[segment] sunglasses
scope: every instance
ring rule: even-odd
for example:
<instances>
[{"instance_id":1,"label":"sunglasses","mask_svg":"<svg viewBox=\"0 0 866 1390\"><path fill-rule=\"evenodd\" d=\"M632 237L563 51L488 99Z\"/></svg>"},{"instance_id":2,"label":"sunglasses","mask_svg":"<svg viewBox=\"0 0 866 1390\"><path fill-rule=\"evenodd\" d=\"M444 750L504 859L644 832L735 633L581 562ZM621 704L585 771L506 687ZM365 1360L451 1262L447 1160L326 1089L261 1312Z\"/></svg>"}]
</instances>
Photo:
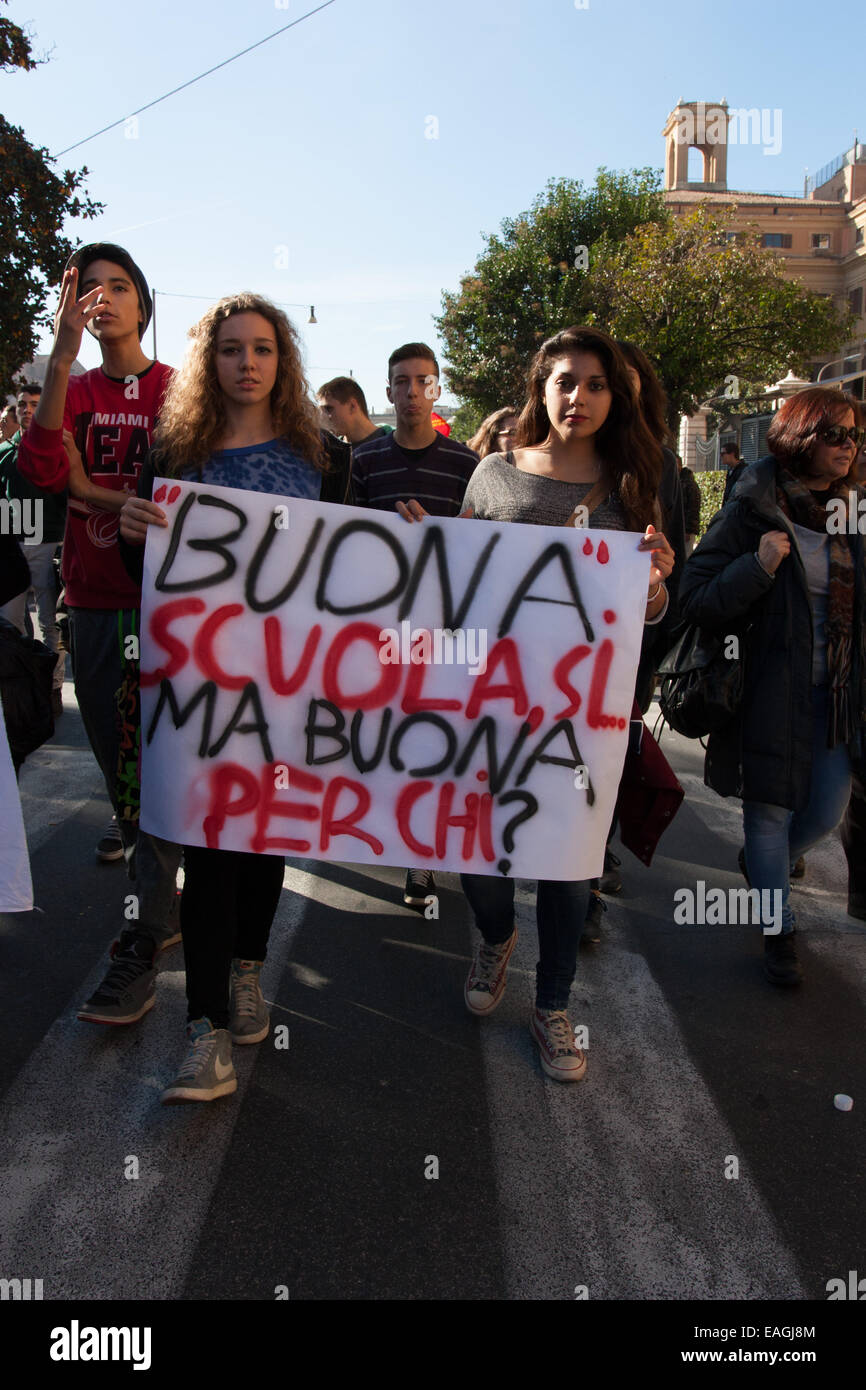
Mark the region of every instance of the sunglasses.
<instances>
[{"instance_id":1,"label":"sunglasses","mask_svg":"<svg viewBox=\"0 0 866 1390\"><path fill-rule=\"evenodd\" d=\"M838 447L850 439L854 444L858 450L866 437L866 429L859 427L846 427L837 425L824 428L819 433L819 439L833 447Z\"/></svg>"}]
</instances>

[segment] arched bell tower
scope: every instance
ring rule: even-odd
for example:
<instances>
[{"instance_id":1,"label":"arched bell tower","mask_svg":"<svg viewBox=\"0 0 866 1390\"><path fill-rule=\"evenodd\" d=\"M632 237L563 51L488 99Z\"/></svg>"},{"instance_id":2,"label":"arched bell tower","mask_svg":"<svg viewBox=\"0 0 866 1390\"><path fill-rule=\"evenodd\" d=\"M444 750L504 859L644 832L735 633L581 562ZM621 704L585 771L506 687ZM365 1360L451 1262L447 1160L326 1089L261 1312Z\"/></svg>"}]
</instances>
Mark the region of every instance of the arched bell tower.
<instances>
[{"instance_id":1,"label":"arched bell tower","mask_svg":"<svg viewBox=\"0 0 866 1390\"><path fill-rule=\"evenodd\" d=\"M727 145L728 103L685 102L681 99L668 117L662 133L665 139L664 191L690 190L712 192L727 192ZM699 152L703 160L702 180L689 180L689 151L693 149Z\"/></svg>"}]
</instances>

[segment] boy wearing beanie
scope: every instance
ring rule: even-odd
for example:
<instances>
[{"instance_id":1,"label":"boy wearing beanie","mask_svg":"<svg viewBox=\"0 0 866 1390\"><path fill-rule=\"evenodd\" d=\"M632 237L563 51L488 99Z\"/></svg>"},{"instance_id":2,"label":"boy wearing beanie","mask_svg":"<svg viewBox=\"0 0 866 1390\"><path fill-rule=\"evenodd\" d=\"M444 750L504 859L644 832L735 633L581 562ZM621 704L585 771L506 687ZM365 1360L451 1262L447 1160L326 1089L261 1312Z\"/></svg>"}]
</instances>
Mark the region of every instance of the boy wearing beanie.
<instances>
[{"instance_id":1,"label":"boy wearing beanie","mask_svg":"<svg viewBox=\"0 0 866 1390\"><path fill-rule=\"evenodd\" d=\"M122 737L129 742L131 729L123 729L117 694L131 673L128 636L137 635L141 593L121 562L118 544L119 513L128 495L135 494L138 476L149 449L171 368L146 357L140 342L152 315L152 301L144 276L128 252L112 243L95 243L79 248L66 264L55 322L55 335L39 405L19 447L18 465L22 474L44 490L69 493L63 561L76 696L90 744L103 773L121 837L118 850L133 858L139 912L112 949L113 962L105 979L78 1015L90 1021L117 1025L137 1020L154 1004L155 953L180 938L175 918L178 847L137 830L134 817L125 818L118 772ZM79 376L70 376L86 328L99 343L103 365Z\"/></svg>"}]
</instances>

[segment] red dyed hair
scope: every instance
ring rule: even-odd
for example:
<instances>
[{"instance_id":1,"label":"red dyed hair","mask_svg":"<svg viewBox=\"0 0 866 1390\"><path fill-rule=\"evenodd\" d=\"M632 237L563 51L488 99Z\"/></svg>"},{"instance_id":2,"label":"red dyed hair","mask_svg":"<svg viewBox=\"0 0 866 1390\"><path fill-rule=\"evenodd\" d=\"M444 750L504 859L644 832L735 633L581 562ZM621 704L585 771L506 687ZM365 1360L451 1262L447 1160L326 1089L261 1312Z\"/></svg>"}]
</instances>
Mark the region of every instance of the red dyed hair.
<instances>
[{"instance_id":1,"label":"red dyed hair","mask_svg":"<svg viewBox=\"0 0 866 1390\"><path fill-rule=\"evenodd\" d=\"M767 435L767 445L772 455L795 473L801 472L809 462L822 429L841 422L843 416L849 411L853 412L855 426L861 422L860 404L856 398L835 388L815 386L805 389L786 400L773 419Z\"/></svg>"}]
</instances>

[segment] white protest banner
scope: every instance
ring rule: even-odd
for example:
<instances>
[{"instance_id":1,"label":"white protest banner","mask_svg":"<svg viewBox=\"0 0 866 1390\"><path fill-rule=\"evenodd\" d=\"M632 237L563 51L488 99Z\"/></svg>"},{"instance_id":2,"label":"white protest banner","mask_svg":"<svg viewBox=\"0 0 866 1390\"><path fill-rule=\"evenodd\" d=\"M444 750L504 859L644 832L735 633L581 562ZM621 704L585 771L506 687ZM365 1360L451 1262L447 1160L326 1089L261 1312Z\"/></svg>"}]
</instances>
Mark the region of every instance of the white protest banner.
<instances>
[{"instance_id":1,"label":"white protest banner","mask_svg":"<svg viewBox=\"0 0 866 1390\"><path fill-rule=\"evenodd\" d=\"M649 562L636 534L434 518L412 526L395 514L159 479L153 495L169 517L169 528L149 527L144 568L141 661L143 829L178 843L293 856L548 879L581 879L599 874L625 753L645 609Z\"/></svg>"},{"instance_id":2,"label":"white protest banner","mask_svg":"<svg viewBox=\"0 0 866 1390\"><path fill-rule=\"evenodd\" d=\"M1 705L0 706L0 912L9 913L30 911L33 907L31 872L20 798Z\"/></svg>"}]
</instances>

